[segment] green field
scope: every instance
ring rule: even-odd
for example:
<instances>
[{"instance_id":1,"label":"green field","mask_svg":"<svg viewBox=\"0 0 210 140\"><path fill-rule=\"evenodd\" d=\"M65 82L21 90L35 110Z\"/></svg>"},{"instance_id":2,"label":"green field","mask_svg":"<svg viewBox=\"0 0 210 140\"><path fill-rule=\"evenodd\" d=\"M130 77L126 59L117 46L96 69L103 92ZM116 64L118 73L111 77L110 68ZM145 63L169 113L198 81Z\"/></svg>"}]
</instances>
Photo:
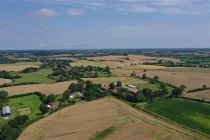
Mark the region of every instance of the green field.
<instances>
[{"instance_id":1,"label":"green field","mask_svg":"<svg viewBox=\"0 0 210 140\"><path fill-rule=\"evenodd\" d=\"M35 72L29 73L25 73L17 74L23 77L22 78L16 79L15 80L13 83L14 84L18 84L26 82L31 82L46 83L53 83L56 81L54 80L53 80L47 77L49 73L50 75L52 72L52 70L50 69L45 69Z\"/></svg>"},{"instance_id":2,"label":"green field","mask_svg":"<svg viewBox=\"0 0 210 140\"><path fill-rule=\"evenodd\" d=\"M28 115L30 119L30 120L34 120L41 116L42 115L40 109L39 111L39 106L40 106L42 102L41 101L37 95L28 95L30 96L26 96L15 98L10 98L8 102L9 107L10 106L12 114L10 118L11 119L19 115L21 115L28 114ZM3 123L4 124L9 120L4 120L0 119L0 127Z\"/></svg>"},{"instance_id":3,"label":"green field","mask_svg":"<svg viewBox=\"0 0 210 140\"><path fill-rule=\"evenodd\" d=\"M165 100L156 102L152 104L147 105L146 108L147 109L153 112L169 119L186 126L193 129L207 134L210 135L210 105L208 104L201 103L188 100L176 99L173 99L169 100Z\"/></svg>"},{"instance_id":4,"label":"green field","mask_svg":"<svg viewBox=\"0 0 210 140\"><path fill-rule=\"evenodd\" d=\"M158 85L154 84L146 83L140 83L142 84L137 84L133 85L135 86L142 90L142 89L147 88L153 90L153 91L158 90L160 89Z\"/></svg>"},{"instance_id":5,"label":"green field","mask_svg":"<svg viewBox=\"0 0 210 140\"><path fill-rule=\"evenodd\" d=\"M0 66L15 66L13 65L17 66L28 65L34 65L39 66L43 64L40 62L16 62L18 63L4 64L0 64Z\"/></svg>"}]
</instances>

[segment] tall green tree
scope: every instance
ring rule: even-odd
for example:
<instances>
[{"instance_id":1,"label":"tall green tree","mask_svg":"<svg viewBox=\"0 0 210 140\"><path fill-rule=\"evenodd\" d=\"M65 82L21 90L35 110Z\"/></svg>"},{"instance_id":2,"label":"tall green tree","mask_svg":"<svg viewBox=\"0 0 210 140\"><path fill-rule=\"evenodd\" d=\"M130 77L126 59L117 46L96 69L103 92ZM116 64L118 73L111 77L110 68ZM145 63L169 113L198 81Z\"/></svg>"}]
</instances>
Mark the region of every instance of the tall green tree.
<instances>
[{"instance_id":1,"label":"tall green tree","mask_svg":"<svg viewBox=\"0 0 210 140\"><path fill-rule=\"evenodd\" d=\"M68 88L71 93L79 91L78 90L77 84L73 83L71 83L69 87L70 88Z\"/></svg>"},{"instance_id":2,"label":"tall green tree","mask_svg":"<svg viewBox=\"0 0 210 140\"><path fill-rule=\"evenodd\" d=\"M113 82L109 84L109 87L113 89L115 88L115 84Z\"/></svg>"}]
</instances>

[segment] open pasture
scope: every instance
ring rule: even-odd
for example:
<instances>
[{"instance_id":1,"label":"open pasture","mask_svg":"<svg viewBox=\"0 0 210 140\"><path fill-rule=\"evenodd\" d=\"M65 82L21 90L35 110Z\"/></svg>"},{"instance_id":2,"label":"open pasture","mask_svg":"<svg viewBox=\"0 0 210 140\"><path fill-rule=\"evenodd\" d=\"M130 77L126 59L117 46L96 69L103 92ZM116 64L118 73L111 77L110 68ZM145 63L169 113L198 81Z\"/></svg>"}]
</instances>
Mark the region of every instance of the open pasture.
<instances>
[{"instance_id":1,"label":"open pasture","mask_svg":"<svg viewBox=\"0 0 210 140\"><path fill-rule=\"evenodd\" d=\"M172 99L170 100L165 100L156 102L152 104L147 105L146 108L153 112L154 112L162 116L172 120L176 122L186 126L193 129L207 134L210 135L210 124L209 119L210 121L210 115L209 111L210 109L210 105L198 102L188 100L176 99Z\"/></svg>"},{"instance_id":2,"label":"open pasture","mask_svg":"<svg viewBox=\"0 0 210 140\"><path fill-rule=\"evenodd\" d=\"M52 94L62 94L68 87L72 82L77 82L75 81L66 81L68 82L64 82L49 84L40 84L26 85L14 86L10 87L0 88L0 90L4 90L8 92L9 94L9 96L22 94L27 93L38 91L47 94L45 95Z\"/></svg>"},{"instance_id":3,"label":"open pasture","mask_svg":"<svg viewBox=\"0 0 210 140\"><path fill-rule=\"evenodd\" d=\"M114 133L108 133L99 137L102 139L148 139L175 140L180 139L184 140L207 139L205 137L192 133L170 124L160 121L134 109L129 106L121 101L111 98L107 98L99 100L85 103L78 104L63 109L43 119L36 122L25 129L18 139L19 140L37 140L44 139L61 140L59 139L66 140L75 139L79 140L90 139L94 139L96 132L101 132L110 127L114 126L116 129Z\"/></svg>"},{"instance_id":4,"label":"open pasture","mask_svg":"<svg viewBox=\"0 0 210 140\"><path fill-rule=\"evenodd\" d=\"M205 91L201 91L189 93L183 94L184 97L186 97L194 99L201 99L199 100L204 99L206 101L210 101L210 90L203 90Z\"/></svg>"},{"instance_id":5,"label":"open pasture","mask_svg":"<svg viewBox=\"0 0 210 140\"><path fill-rule=\"evenodd\" d=\"M102 78L82 78L85 80L89 80L94 82L95 83L105 84L109 84L113 82L121 81L124 85L129 84L137 84L146 83L146 82L140 79L133 78L129 77L106 77Z\"/></svg>"},{"instance_id":6,"label":"open pasture","mask_svg":"<svg viewBox=\"0 0 210 140\"><path fill-rule=\"evenodd\" d=\"M15 82L12 83L16 84L28 82L31 82L44 83L42 84L47 83L55 83L55 80L53 80L47 77L49 73L50 75L53 71L50 69L43 69L41 70L36 72L28 73L24 73L18 74L23 77L16 79L15 78Z\"/></svg>"}]
</instances>

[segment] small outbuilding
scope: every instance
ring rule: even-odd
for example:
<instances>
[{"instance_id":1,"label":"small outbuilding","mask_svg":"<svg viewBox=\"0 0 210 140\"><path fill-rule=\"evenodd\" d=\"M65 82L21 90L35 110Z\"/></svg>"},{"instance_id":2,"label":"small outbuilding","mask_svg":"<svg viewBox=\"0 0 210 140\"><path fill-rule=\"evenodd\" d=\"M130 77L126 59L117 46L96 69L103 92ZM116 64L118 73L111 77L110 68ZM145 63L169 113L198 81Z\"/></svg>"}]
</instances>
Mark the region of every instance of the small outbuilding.
<instances>
[{"instance_id":1,"label":"small outbuilding","mask_svg":"<svg viewBox=\"0 0 210 140\"><path fill-rule=\"evenodd\" d=\"M5 118L12 116L11 115L11 110L9 106L6 106L2 108L2 117Z\"/></svg>"},{"instance_id":2,"label":"small outbuilding","mask_svg":"<svg viewBox=\"0 0 210 140\"><path fill-rule=\"evenodd\" d=\"M70 99L80 96L81 97L83 97L83 94L80 92L75 92L70 94Z\"/></svg>"}]
</instances>

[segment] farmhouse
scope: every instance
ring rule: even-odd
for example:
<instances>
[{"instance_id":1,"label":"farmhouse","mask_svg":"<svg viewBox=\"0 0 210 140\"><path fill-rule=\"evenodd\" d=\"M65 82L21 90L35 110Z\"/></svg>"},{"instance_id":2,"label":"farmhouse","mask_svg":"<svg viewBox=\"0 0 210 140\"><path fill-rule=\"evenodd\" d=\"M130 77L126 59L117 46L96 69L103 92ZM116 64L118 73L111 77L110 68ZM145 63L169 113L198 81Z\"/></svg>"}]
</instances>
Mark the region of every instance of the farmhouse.
<instances>
[{"instance_id":1,"label":"farmhouse","mask_svg":"<svg viewBox=\"0 0 210 140\"><path fill-rule=\"evenodd\" d=\"M138 89L136 88L128 88L128 92L129 91L134 94L137 94L138 93Z\"/></svg>"},{"instance_id":2,"label":"farmhouse","mask_svg":"<svg viewBox=\"0 0 210 140\"><path fill-rule=\"evenodd\" d=\"M56 109L58 106L58 104L54 102L50 102L48 106L48 107L52 109Z\"/></svg>"},{"instance_id":3,"label":"farmhouse","mask_svg":"<svg viewBox=\"0 0 210 140\"><path fill-rule=\"evenodd\" d=\"M77 97L77 96L81 96L82 97L84 95L80 92L75 92L70 94L70 99Z\"/></svg>"},{"instance_id":4,"label":"farmhouse","mask_svg":"<svg viewBox=\"0 0 210 140\"><path fill-rule=\"evenodd\" d=\"M107 85L103 85L100 87L104 90L108 91L110 87Z\"/></svg>"},{"instance_id":5,"label":"farmhouse","mask_svg":"<svg viewBox=\"0 0 210 140\"><path fill-rule=\"evenodd\" d=\"M4 118L8 118L11 114L11 110L9 106L6 106L2 108L2 117Z\"/></svg>"}]
</instances>

